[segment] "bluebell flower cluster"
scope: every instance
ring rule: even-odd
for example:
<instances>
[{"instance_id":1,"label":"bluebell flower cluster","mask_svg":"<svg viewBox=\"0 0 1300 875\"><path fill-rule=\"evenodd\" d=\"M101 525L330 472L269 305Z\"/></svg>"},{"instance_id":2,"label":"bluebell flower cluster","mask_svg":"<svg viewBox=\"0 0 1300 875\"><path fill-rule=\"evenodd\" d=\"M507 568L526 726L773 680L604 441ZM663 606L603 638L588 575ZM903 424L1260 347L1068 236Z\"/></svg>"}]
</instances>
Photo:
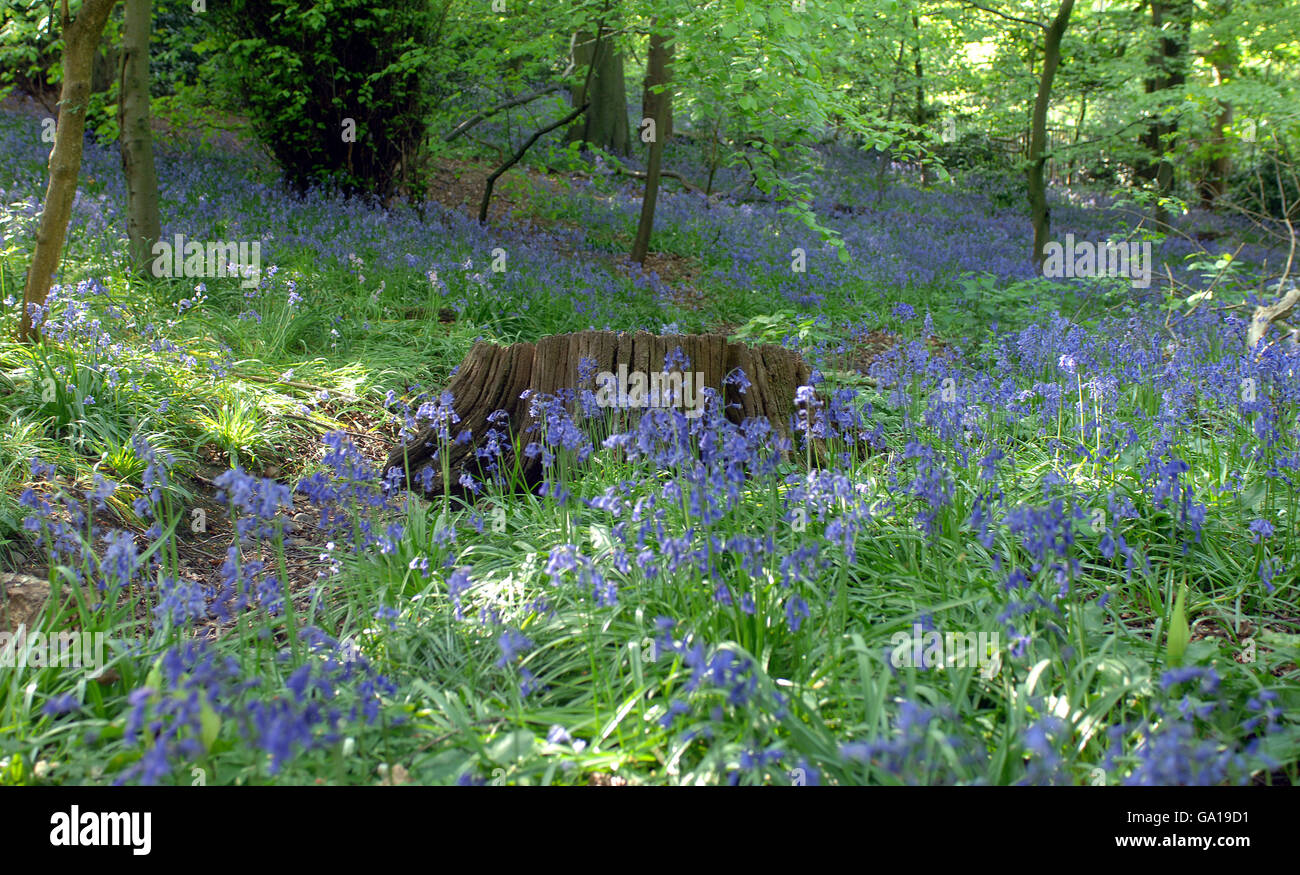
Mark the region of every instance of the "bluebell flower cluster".
<instances>
[{"instance_id":1,"label":"bluebell flower cluster","mask_svg":"<svg viewBox=\"0 0 1300 875\"><path fill-rule=\"evenodd\" d=\"M396 519L401 507L396 501L392 483L384 479L377 466L364 456L344 432L330 432L321 439L328 449L322 460L323 469L301 480L296 487L320 513L319 528L351 543L357 551L377 545L382 552L392 552L403 533L403 525Z\"/></svg>"},{"instance_id":2,"label":"bluebell flower cluster","mask_svg":"<svg viewBox=\"0 0 1300 875\"><path fill-rule=\"evenodd\" d=\"M266 774L275 775L288 761L302 752L336 744L345 724L368 725L378 721L385 697L396 692L391 680L376 671L368 661L318 629L309 626L302 631L308 657L284 680L284 693L258 695L264 679L242 677L238 662L204 640L191 640L164 653L146 685L131 691L124 737L139 753L139 759L116 777L115 783L159 784L169 780L188 764L202 760L220 735L234 727L247 743L266 755Z\"/></svg>"}]
</instances>

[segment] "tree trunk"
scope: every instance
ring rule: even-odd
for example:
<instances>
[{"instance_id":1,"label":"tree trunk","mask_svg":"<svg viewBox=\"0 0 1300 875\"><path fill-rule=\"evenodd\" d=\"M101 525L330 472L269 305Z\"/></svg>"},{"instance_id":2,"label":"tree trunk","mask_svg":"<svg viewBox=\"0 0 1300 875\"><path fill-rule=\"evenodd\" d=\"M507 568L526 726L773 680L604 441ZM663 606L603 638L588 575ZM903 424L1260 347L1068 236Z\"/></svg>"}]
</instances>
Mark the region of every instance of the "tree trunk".
<instances>
[{"instance_id":1,"label":"tree trunk","mask_svg":"<svg viewBox=\"0 0 1300 875\"><path fill-rule=\"evenodd\" d=\"M1145 83L1145 90L1150 94L1180 88L1186 82L1187 53L1194 7L1191 0L1153 0L1151 7L1153 28L1161 34L1159 50L1152 58L1154 73ZM1173 190L1174 166L1167 156L1174 143L1178 127L1177 120L1153 120L1140 139L1152 156L1135 169L1139 177L1155 183L1156 189L1162 198ZM1158 201L1155 216L1157 224L1167 225L1169 217L1166 207ZM1160 111L1177 99L1177 94L1163 99ZM1166 25L1166 12L1171 20Z\"/></svg>"},{"instance_id":2,"label":"tree trunk","mask_svg":"<svg viewBox=\"0 0 1300 875\"><path fill-rule=\"evenodd\" d=\"M1233 123L1234 111L1233 105L1227 101L1218 99L1219 112L1212 123L1209 164L1200 192L1203 203L1209 208L1226 192L1228 179L1232 171L1232 151L1227 139L1226 130ZM1236 34L1229 28L1224 28L1224 32L1218 36L1207 58L1213 67L1215 87L1222 87L1235 78L1240 56ZM1226 0L1211 9L1211 14L1219 21L1232 13L1232 0Z\"/></svg>"},{"instance_id":3,"label":"tree trunk","mask_svg":"<svg viewBox=\"0 0 1300 875\"><path fill-rule=\"evenodd\" d=\"M1232 123L1235 112L1231 103L1218 100L1220 110L1213 122L1210 143L1212 152L1205 180L1201 188L1202 203L1207 207L1213 207L1216 201L1223 196L1227 189L1227 181L1232 172L1232 161L1230 148L1227 141L1226 130Z\"/></svg>"},{"instance_id":4,"label":"tree trunk","mask_svg":"<svg viewBox=\"0 0 1300 875\"><path fill-rule=\"evenodd\" d=\"M915 81L914 85L915 89L913 116L913 122L918 126L924 126L928 116L925 98L919 16L914 12L911 17L913 32L912 50Z\"/></svg>"},{"instance_id":5,"label":"tree trunk","mask_svg":"<svg viewBox=\"0 0 1300 875\"><path fill-rule=\"evenodd\" d=\"M1041 265L1044 259L1044 251L1050 232L1050 212L1048 208L1044 172L1046 160L1046 121L1054 78L1060 61L1060 47L1075 0L1062 0L1056 16L1046 30L1043 66L1031 122L1028 179L1028 192L1034 236L1032 253L1036 264Z\"/></svg>"},{"instance_id":6,"label":"tree trunk","mask_svg":"<svg viewBox=\"0 0 1300 875\"><path fill-rule=\"evenodd\" d=\"M1147 123L1138 140L1147 152L1137 163L1134 168L1135 176L1148 182L1154 182L1158 173L1161 133L1161 124L1157 119ZM1144 91L1148 94L1154 94L1164 88L1165 62L1162 49L1151 53L1147 60L1148 65L1152 71L1144 81ZM1150 0L1151 27L1159 34L1162 30L1166 6L1163 0Z\"/></svg>"},{"instance_id":7,"label":"tree trunk","mask_svg":"<svg viewBox=\"0 0 1300 875\"><path fill-rule=\"evenodd\" d=\"M630 129L627 117L627 100L623 56L617 52L612 39L602 26L595 37L585 31L575 35L573 53L575 67L588 67L588 73L582 85L574 91L573 102L574 107L591 104L580 125L573 126L568 135L568 142L584 142L622 156L631 155Z\"/></svg>"},{"instance_id":8,"label":"tree trunk","mask_svg":"<svg viewBox=\"0 0 1300 875\"><path fill-rule=\"evenodd\" d=\"M160 235L159 196L150 125L149 62L149 44L151 24L151 0L125 0L126 15L123 35L119 106L118 115L122 163L128 198L127 217L130 258L133 273L145 274L152 255L152 248Z\"/></svg>"},{"instance_id":9,"label":"tree trunk","mask_svg":"<svg viewBox=\"0 0 1300 875\"><path fill-rule=\"evenodd\" d=\"M923 72L920 29L919 16L914 12L911 17L913 29L913 39L912 48L915 82L915 97L913 115L913 122L918 127L924 127L927 123L929 114L926 107ZM925 186L929 184L928 164L924 161L920 161L921 185Z\"/></svg>"},{"instance_id":10,"label":"tree trunk","mask_svg":"<svg viewBox=\"0 0 1300 875\"><path fill-rule=\"evenodd\" d=\"M1087 109L1087 90L1080 95L1080 109L1073 134L1071 146L1075 147L1080 142ZM1073 185L1077 159L1073 151L1067 166L1065 181L1067 187Z\"/></svg>"},{"instance_id":11,"label":"tree trunk","mask_svg":"<svg viewBox=\"0 0 1300 875\"><path fill-rule=\"evenodd\" d=\"M92 62L91 75L91 94L103 94L109 91L120 68L120 56L119 49L111 43L111 37L101 34L99 40L100 44L97 48Z\"/></svg>"},{"instance_id":12,"label":"tree trunk","mask_svg":"<svg viewBox=\"0 0 1300 875\"><path fill-rule=\"evenodd\" d=\"M656 114L649 116L654 123L641 213L630 260L638 264L644 264L652 231L658 191L667 120L670 104L670 93L666 89L659 94L652 93L655 86L667 86L669 82L669 58L671 49L666 36L656 31L651 34L645 86L646 94L656 98L650 102Z\"/></svg>"},{"instance_id":13,"label":"tree trunk","mask_svg":"<svg viewBox=\"0 0 1300 875\"><path fill-rule=\"evenodd\" d=\"M555 396L565 390L596 390L595 376L601 372L618 373L621 365L630 373L660 373L675 350L680 348L686 359L683 382L700 373L699 382L718 391L731 422L761 417L769 421L776 435L791 438L791 422L797 411L794 398L797 387L810 383L811 370L797 353L774 345L752 346L728 342L724 335L660 336L643 332L619 334L602 330L545 337L535 343L517 343L505 348L481 340L469 351L448 387L458 422L448 428L452 440L468 429L470 440L449 446L447 460L451 493L466 494L459 482L462 473L481 481L487 478L477 451L489 443L487 432L494 427L510 436L499 440L501 455L496 461L502 471L516 471L530 487L540 481L543 470L540 458L514 453L539 438L531 405L534 397ZM406 443L393 448L384 469L402 468L414 490L422 470L429 465L436 474L425 495L442 495L440 444L435 426L428 426ZM739 368L751 383L743 394L723 380ZM618 421L633 411L628 409L601 410ZM570 402L566 407L578 422L582 421L581 407ZM580 380L579 367L583 358L593 363L584 373ZM508 414L508 421L499 423L493 414L500 410Z\"/></svg>"},{"instance_id":14,"label":"tree trunk","mask_svg":"<svg viewBox=\"0 0 1300 875\"><path fill-rule=\"evenodd\" d=\"M91 91L91 72L96 48L109 14L118 0L84 0L75 20L70 16L66 2L63 7L62 30L64 45L62 64L63 78L54 146L49 159L50 176L36 237L36 243L24 290L24 308L19 334L21 342L34 338L31 316L32 307L44 305L55 271L59 265L77 185L82 154L86 112Z\"/></svg>"},{"instance_id":15,"label":"tree trunk","mask_svg":"<svg viewBox=\"0 0 1300 875\"><path fill-rule=\"evenodd\" d=\"M666 90L659 94L655 93L651 86L659 83L668 84L671 80L671 66L674 47L665 36L658 36L652 33L650 44L650 54L647 64L647 71L643 89L642 106L643 117L656 119L656 134L665 142L672 137L672 106L671 91ZM656 72L655 65L656 38L659 39L658 47L662 55L659 60L660 66Z\"/></svg>"}]
</instances>

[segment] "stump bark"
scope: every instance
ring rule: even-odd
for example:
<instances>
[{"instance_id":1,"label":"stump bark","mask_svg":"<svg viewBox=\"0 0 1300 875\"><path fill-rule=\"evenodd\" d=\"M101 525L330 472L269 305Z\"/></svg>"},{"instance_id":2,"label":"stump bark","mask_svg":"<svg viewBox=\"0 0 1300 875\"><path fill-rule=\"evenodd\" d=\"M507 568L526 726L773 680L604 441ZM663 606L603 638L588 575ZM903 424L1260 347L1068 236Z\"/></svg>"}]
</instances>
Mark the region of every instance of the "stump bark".
<instances>
[{"instance_id":1,"label":"stump bark","mask_svg":"<svg viewBox=\"0 0 1300 875\"><path fill-rule=\"evenodd\" d=\"M724 335L666 335L589 331L544 337L535 343L523 342L504 347L484 341L476 343L459 366L448 387L458 422L448 428L452 440L468 429L470 440L452 444L447 452L452 493L464 495L465 490L458 485L462 473L483 480L477 451L485 444L492 414L504 410L509 424L496 424L497 431L508 431L521 451L517 459L510 447L504 447L499 465L518 466L529 486L541 481L541 458L528 458L521 450L538 437L530 402L535 395L554 396L565 390L599 389L595 373L618 374L622 365L629 374L664 374L666 361L673 361L672 371L687 372L695 384L713 388L725 402L727 418L738 424L750 418L767 418L775 434L791 439L791 422L797 410L795 389L810 382L811 369L798 353L775 345L752 346L729 342ZM390 452L384 469L401 468L410 487L434 497L443 491L437 425L421 424L419 433ZM416 479L427 464L435 473L431 489L422 490ZM743 393L727 377L739 369L750 383ZM576 401L565 405L577 421L582 418ZM680 365L672 358L679 348L688 364ZM579 365L588 359L587 374L579 375ZM634 416L643 408L630 407L627 411Z\"/></svg>"}]
</instances>

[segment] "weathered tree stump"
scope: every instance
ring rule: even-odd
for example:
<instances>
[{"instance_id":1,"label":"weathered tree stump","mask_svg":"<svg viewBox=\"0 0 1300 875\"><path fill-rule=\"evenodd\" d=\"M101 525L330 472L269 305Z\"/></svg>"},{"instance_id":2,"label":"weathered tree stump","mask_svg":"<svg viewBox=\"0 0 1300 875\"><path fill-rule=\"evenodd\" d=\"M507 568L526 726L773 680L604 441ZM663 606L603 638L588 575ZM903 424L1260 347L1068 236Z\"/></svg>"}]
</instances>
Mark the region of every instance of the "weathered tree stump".
<instances>
[{"instance_id":1,"label":"weathered tree stump","mask_svg":"<svg viewBox=\"0 0 1300 875\"><path fill-rule=\"evenodd\" d=\"M458 484L462 472L482 481L477 451L485 444L489 429L507 430L521 450L538 437L530 400L536 396L557 396L563 391L589 389L608 400L623 391L614 406L633 414L652 406L676 406L688 413L692 403L703 404L696 396L699 387L712 387L725 402L727 418L738 424L750 418L767 418L776 434L790 439L797 387L810 383L811 369L796 352L773 345L752 346L729 342L724 335L656 335L645 332L619 334L605 330L547 336L534 343L523 342L504 347L484 341L477 342L461 363L448 387L459 422L446 427L452 440L468 429L471 439L448 447L451 492L464 495ZM403 468L412 489L439 496L443 489L438 424L422 423L415 437L391 451L384 469ZM541 459L514 455L511 447L504 445L500 465L518 465L529 486L541 481ZM424 466L431 466L435 474L431 488L423 490L417 481ZM750 383L742 393L735 379L725 379L739 370ZM638 406L633 396L639 378L648 391ZM583 418L577 401L565 405L577 422ZM488 421L498 410L507 413L508 424ZM657 404L655 386L666 388ZM678 382L663 377L675 372ZM589 359L580 375L579 365ZM672 384L671 397L664 384Z\"/></svg>"}]
</instances>

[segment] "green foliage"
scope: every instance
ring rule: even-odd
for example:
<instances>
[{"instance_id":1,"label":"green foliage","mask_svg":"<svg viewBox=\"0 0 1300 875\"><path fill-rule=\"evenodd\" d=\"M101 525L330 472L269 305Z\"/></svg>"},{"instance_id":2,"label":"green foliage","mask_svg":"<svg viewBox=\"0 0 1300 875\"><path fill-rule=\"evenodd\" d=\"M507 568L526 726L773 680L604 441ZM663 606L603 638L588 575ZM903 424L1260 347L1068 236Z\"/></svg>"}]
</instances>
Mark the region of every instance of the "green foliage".
<instances>
[{"instance_id":1,"label":"green foliage","mask_svg":"<svg viewBox=\"0 0 1300 875\"><path fill-rule=\"evenodd\" d=\"M191 0L153 0L153 28L151 32L150 69L150 91L155 98L173 95L182 89L201 85L204 80L203 70L205 58L196 48L209 34L207 13L195 13Z\"/></svg>"},{"instance_id":2,"label":"green foliage","mask_svg":"<svg viewBox=\"0 0 1300 875\"><path fill-rule=\"evenodd\" d=\"M433 22L426 0L409 0L380 7L366 0L330 0L305 9L293 0L239 1L213 6L211 13L217 36L200 48L221 52L221 81L247 112L253 131L275 157L290 185L302 192L315 185L337 186L348 192L371 192L386 198L401 184L418 197L423 187L415 172L430 101L428 68L436 47L430 45Z\"/></svg>"},{"instance_id":3,"label":"green foliage","mask_svg":"<svg viewBox=\"0 0 1300 875\"><path fill-rule=\"evenodd\" d=\"M1010 158L1005 148L991 141L987 135L980 132L969 131L953 142L942 142L932 147L935 158L951 171L973 171L991 174L1000 179L1012 169ZM999 202L998 206L1011 206L1011 204ZM1019 195L1023 201L1023 191Z\"/></svg>"},{"instance_id":4,"label":"green foliage","mask_svg":"<svg viewBox=\"0 0 1300 875\"><path fill-rule=\"evenodd\" d=\"M756 316L737 329L730 339L757 344L782 344L793 341L800 347L808 347L831 340L835 335L818 318L811 316L798 316L792 311L784 310L772 314Z\"/></svg>"},{"instance_id":5,"label":"green foliage","mask_svg":"<svg viewBox=\"0 0 1300 875\"><path fill-rule=\"evenodd\" d=\"M196 419L199 429L198 449L211 445L220 450L230 464L256 468L264 461L259 456L274 446L273 421L266 416L261 399L251 392L230 391L222 397L218 406L198 415Z\"/></svg>"},{"instance_id":6,"label":"green foliage","mask_svg":"<svg viewBox=\"0 0 1300 875\"><path fill-rule=\"evenodd\" d=\"M21 5L7 2L3 19L0 23L0 97L4 96L15 86L28 91L44 90L57 81L57 62L62 49L62 43L58 36L57 6L48 3L26 2Z\"/></svg>"}]
</instances>

